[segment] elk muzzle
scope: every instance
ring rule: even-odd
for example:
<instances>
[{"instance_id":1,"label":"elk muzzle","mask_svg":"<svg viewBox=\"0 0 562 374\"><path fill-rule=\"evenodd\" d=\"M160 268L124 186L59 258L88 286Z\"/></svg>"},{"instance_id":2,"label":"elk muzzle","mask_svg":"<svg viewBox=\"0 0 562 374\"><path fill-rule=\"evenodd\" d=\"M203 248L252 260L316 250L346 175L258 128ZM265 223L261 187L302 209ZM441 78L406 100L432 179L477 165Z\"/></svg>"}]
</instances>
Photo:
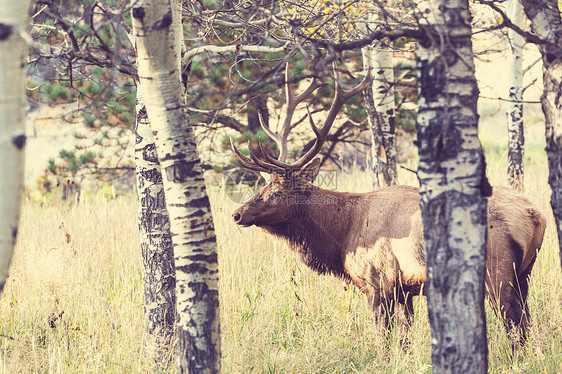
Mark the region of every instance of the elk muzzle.
<instances>
[{"instance_id":1,"label":"elk muzzle","mask_svg":"<svg viewBox=\"0 0 562 374\"><path fill-rule=\"evenodd\" d=\"M232 215L234 222L238 225L248 227L246 226L251 226L253 223L249 213L248 215L247 212L247 207L248 206L244 205L235 210L235 211Z\"/></svg>"}]
</instances>

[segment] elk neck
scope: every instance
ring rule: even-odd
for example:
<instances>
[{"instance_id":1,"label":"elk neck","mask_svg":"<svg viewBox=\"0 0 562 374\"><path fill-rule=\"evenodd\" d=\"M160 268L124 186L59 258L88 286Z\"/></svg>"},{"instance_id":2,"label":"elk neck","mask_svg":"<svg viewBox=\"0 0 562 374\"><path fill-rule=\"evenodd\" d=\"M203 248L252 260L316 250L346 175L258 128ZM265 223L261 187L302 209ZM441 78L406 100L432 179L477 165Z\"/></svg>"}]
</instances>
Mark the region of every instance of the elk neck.
<instances>
[{"instance_id":1,"label":"elk neck","mask_svg":"<svg viewBox=\"0 0 562 374\"><path fill-rule=\"evenodd\" d=\"M303 200L296 202L291 219L281 223L261 227L266 231L271 234L284 239L288 242L292 250L298 253L305 264L320 274L329 273L347 279L348 277L343 268L343 255L349 243L349 236L353 232L352 228L357 227L364 218L368 207L367 194L359 194L345 193L316 188L307 190L303 194Z\"/></svg>"}]
</instances>

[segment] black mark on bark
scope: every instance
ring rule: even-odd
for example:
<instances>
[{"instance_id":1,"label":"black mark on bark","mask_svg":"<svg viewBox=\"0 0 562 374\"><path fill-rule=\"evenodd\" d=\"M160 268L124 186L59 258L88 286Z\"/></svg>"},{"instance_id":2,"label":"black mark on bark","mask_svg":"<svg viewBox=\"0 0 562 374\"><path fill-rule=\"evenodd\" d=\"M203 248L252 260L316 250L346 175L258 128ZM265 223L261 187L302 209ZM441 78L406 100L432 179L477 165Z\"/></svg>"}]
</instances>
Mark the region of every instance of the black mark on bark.
<instances>
[{"instance_id":1,"label":"black mark on bark","mask_svg":"<svg viewBox=\"0 0 562 374\"><path fill-rule=\"evenodd\" d=\"M0 40L5 40L11 35L13 28L9 25L2 23L0 23Z\"/></svg>"},{"instance_id":2,"label":"black mark on bark","mask_svg":"<svg viewBox=\"0 0 562 374\"><path fill-rule=\"evenodd\" d=\"M168 180L173 181L177 183L181 183L185 182L189 178L193 177L199 172L193 169L197 163L197 161L177 160L174 164L169 166L165 168L166 175Z\"/></svg>"},{"instance_id":3,"label":"black mark on bark","mask_svg":"<svg viewBox=\"0 0 562 374\"><path fill-rule=\"evenodd\" d=\"M12 138L12 140L13 144L19 149L21 150L25 145L26 141L26 136L24 135L19 135Z\"/></svg>"},{"instance_id":4,"label":"black mark on bark","mask_svg":"<svg viewBox=\"0 0 562 374\"><path fill-rule=\"evenodd\" d=\"M170 13L165 14L162 18L155 22L153 26L153 30L161 30L169 27L172 23L172 17Z\"/></svg>"},{"instance_id":5,"label":"black mark on bark","mask_svg":"<svg viewBox=\"0 0 562 374\"><path fill-rule=\"evenodd\" d=\"M140 6L142 7L134 7L132 11L132 14L135 19L143 20L146 15L146 11L145 11L144 7Z\"/></svg>"}]
</instances>

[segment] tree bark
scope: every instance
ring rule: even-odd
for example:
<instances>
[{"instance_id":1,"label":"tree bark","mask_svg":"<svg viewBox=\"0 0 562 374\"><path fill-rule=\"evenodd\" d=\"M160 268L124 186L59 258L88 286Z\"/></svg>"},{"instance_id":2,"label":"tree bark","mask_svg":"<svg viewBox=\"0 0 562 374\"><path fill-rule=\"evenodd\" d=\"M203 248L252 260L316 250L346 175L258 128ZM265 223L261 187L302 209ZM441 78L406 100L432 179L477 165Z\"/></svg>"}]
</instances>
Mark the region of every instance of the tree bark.
<instances>
[{"instance_id":1,"label":"tree bark","mask_svg":"<svg viewBox=\"0 0 562 374\"><path fill-rule=\"evenodd\" d=\"M425 35L419 40L417 53L418 59L419 105L417 124L420 158L418 172L420 184L420 204L423 219L426 251L428 307L432 339L432 364L434 373L487 373L486 326L484 304L484 285L486 250L486 197L492 192L485 176L485 162L478 136L478 121L477 106L478 90L475 78L471 37L460 37L471 33L471 17L466 0L448 1L429 0L420 2L418 14Z\"/></svg>"},{"instance_id":2,"label":"tree bark","mask_svg":"<svg viewBox=\"0 0 562 374\"><path fill-rule=\"evenodd\" d=\"M542 55L543 65L543 93L541 97L541 104L545 119L546 149L549 167L549 183L552 191L551 204L556 223L559 242L560 256L562 263L562 214L562 100L560 100L560 92L562 92L562 23L557 1L553 0L522 0L524 10L531 23L532 31L547 43L539 45L539 49Z\"/></svg>"},{"instance_id":3,"label":"tree bark","mask_svg":"<svg viewBox=\"0 0 562 374\"><path fill-rule=\"evenodd\" d=\"M362 53L364 68L373 70L373 80L370 90L364 90L364 100L367 111L372 144L371 148L373 177L373 187L378 188L384 185L394 185L398 184L396 161L395 117L393 57L393 51L387 47L381 46L369 46L362 49ZM382 172L382 183L380 176Z\"/></svg>"},{"instance_id":4,"label":"tree bark","mask_svg":"<svg viewBox=\"0 0 562 374\"><path fill-rule=\"evenodd\" d=\"M218 270L216 240L209 202L206 192L201 165L194 138L193 130L186 112L180 77L180 55L182 39L180 15L181 7L179 1L163 0L137 0L132 3L132 17L138 60L140 86L153 132L164 185L166 204L170 219L170 228L174 250L176 280L178 353L178 372L218 373L220 369L220 339L218 293Z\"/></svg>"},{"instance_id":5,"label":"tree bark","mask_svg":"<svg viewBox=\"0 0 562 374\"><path fill-rule=\"evenodd\" d=\"M508 37L511 48L511 55L509 73L509 86L507 118L508 140L508 162L507 175L509 185L514 189L522 192L524 189L524 139L523 116L523 107L522 98L523 90L522 83L523 79L522 58L522 52L524 44L523 37L511 29L508 29ZM522 6L519 0L509 0L508 7L508 15L511 21L517 26L521 27Z\"/></svg>"},{"instance_id":6,"label":"tree bark","mask_svg":"<svg viewBox=\"0 0 562 374\"><path fill-rule=\"evenodd\" d=\"M26 30L30 1L26 0L19 1L5 0L0 0L0 65L0 117L2 121L0 132L0 193L0 295L3 291L16 238L19 218L21 197L23 189L24 152L25 140L25 122L26 118L24 106L25 100L25 80L27 48L27 44L22 35Z\"/></svg>"},{"instance_id":7,"label":"tree bark","mask_svg":"<svg viewBox=\"0 0 562 374\"><path fill-rule=\"evenodd\" d=\"M398 181L397 175L396 154L395 115L394 84L394 62L393 51L387 46L379 45L374 48L373 63L374 68L373 95L374 100L382 135L385 160L382 171L387 185L396 185Z\"/></svg>"},{"instance_id":8,"label":"tree bark","mask_svg":"<svg viewBox=\"0 0 562 374\"><path fill-rule=\"evenodd\" d=\"M372 178L373 189L375 190L381 187L380 177L383 167L383 137L375 106L373 94L373 83L372 81L368 88L363 91L364 102L367 113L368 124L371 137L371 167L373 179ZM368 70L373 68L373 46L369 46L362 48L363 69Z\"/></svg>"},{"instance_id":9,"label":"tree bark","mask_svg":"<svg viewBox=\"0 0 562 374\"><path fill-rule=\"evenodd\" d=\"M176 305L174 255L170 230L170 223L165 201L161 172L151 127L141 95L137 93L136 146L135 151L139 225L141 249L143 260L143 270L145 305L145 312L147 319L147 332L149 337L148 350L156 367L157 372L164 371L175 332Z\"/></svg>"}]
</instances>

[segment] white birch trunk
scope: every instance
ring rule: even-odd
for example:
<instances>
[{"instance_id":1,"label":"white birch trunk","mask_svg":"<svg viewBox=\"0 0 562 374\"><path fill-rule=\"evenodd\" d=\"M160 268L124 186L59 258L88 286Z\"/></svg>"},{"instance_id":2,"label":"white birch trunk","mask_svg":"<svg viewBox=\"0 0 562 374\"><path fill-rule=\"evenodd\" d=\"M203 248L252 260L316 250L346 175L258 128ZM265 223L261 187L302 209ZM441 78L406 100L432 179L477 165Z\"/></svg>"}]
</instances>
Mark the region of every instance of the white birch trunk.
<instances>
[{"instance_id":1,"label":"white birch trunk","mask_svg":"<svg viewBox=\"0 0 562 374\"><path fill-rule=\"evenodd\" d=\"M373 50L373 58L374 78L372 86L373 90L373 97L382 135L384 155L385 155L382 172L387 185L397 185L396 155L395 124L394 76L394 60L392 48L379 44Z\"/></svg>"},{"instance_id":2,"label":"white birch trunk","mask_svg":"<svg viewBox=\"0 0 562 374\"><path fill-rule=\"evenodd\" d=\"M0 0L0 118L1 122L0 137L0 211L0 293L3 291L16 238L20 209L21 196L23 188L24 154L25 138L25 122L26 118L24 106L25 100L25 78L27 50L27 44L23 37L27 23L30 1Z\"/></svg>"},{"instance_id":3,"label":"white birch trunk","mask_svg":"<svg viewBox=\"0 0 562 374\"><path fill-rule=\"evenodd\" d=\"M523 89L523 79L522 54L524 43L523 37L511 29L508 29L508 37L511 49L511 55L508 81L509 85L507 117L508 141L508 164L507 175L509 184L514 190L523 191L524 187L524 139L523 116L523 105L522 101ZM523 11L520 0L509 0L508 5L508 15L511 21L516 25L521 27Z\"/></svg>"},{"instance_id":4,"label":"white birch trunk","mask_svg":"<svg viewBox=\"0 0 562 374\"><path fill-rule=\"evenodd\" d=\"M143 260L143 273L145 304L145 312L147 320L148 344L148 351L155 366L155 371L160 372L164 370L169 359L168 355L175 332L176 305L174 256L170 231L170 223L165 201L161 172L151 127L141 95L137 91L136 143L135 152L139 226L141 249Z\"/></svg>"},{"instance_id":5,"label":"white birch trunk","mask_svg":"<svg viewBox=\"0 0 562 374\"><path fill-rule=\"evenodd\" d=\"M220 342L218 298L218 272L216 240L211 213L193 132L186 113L181 84L179 56L182 40L179 2L167 0L138 0L132 2L132 18L135 36L140 86L153 132L164 184L166 204L169 213L175 261L176 279L178 354L178 372L216 373L220 372Z\"/></svg>"},{"instance_id":6,"label":"white birch trunk","mask_svg":"<svg viewBox=\"0 0 562 374\"><path fill-rule=\"evenodd\" d=\"M372 45L362 48L363 65L365 70L371 69L373 76L373 81L369 89L364 91L364 101L367 111L368 123L371 136L371 146L373 185L375 189L385 186L397 184L395 125L394 76L394 61L393 52L391 48L380 43L376 45ZM370 15L369 20L374 20L376 16Z\"/></svg>"},{"instance_id":7,"label":"white birch trunk","mask_svg":"<svg viewBox=\"0 0 562 374\"><path fill-rule=\"evenodd\" d=\"M467 0L446 1L428 0L420 2L418 12L426 35L419 40L417 54L418 61L419 107L417 123L420 159L418 173L420 184L420 205L423 217L427 268L427 292L432 341L432 365L434 373L487 373L486 325L484 307L484 285L486 250L486 201L484 197L492 193L485 177L485 162L478 136L478 120L477 107L478 89L476 84L471 40L471 18Z\"/></svg>"},{"instance_id":8,"label":"white birch trunk","mask_svg":"<svg viewBox=\"0 0 562 374\"><path fill-rule=\"evenodd\" d=\"M543 62L543 82L544 86L541 101L542 108L545 118L546 151L549 165L549 183L552 191L551 204L556 222L561 262L562 263L562 141L562 101L559 96L562 91L562 22L557 0L523 0L522 3L526 14L531 23L531 29L541 38L548 42L539 46Z\"/></svg>"},{"instance_id":9,"label":"white birch trunk","mask_svg":"<svg viewBox=\"0 0 562 374\"><path fill-rule=\"evenodd\" d=\"M373 189L375 190L381 187L380 177L382 172L383 164L383 138L381 129L375 106L373 94L373 86L374 82L372 82L370 86L363 91L364 103L366 108L369 131L371 136L371 159L372 181ZM365 71L373 70L373 56L374 52L372 46L369 46L362 48L362 58Z\"/></svg>"}]
</instances>

